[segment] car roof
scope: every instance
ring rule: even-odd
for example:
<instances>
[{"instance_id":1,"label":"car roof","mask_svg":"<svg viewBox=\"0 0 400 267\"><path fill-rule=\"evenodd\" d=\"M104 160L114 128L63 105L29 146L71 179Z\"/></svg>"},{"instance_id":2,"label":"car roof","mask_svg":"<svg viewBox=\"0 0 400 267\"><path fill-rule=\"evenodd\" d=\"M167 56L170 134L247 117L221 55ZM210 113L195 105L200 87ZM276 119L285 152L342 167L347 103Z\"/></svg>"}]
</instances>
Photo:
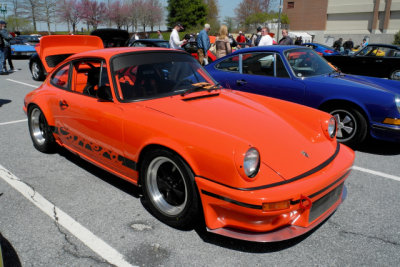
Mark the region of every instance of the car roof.
<instances>
[{"instance_id":1,"label":"car roof","mask_svg":"<svg viewBox=\"0 0 400 267\"><path fill-rule=\"evenodd\" d=\"M272 52L281 52L290 49L297 48L310 49L308 48L303 46L291 45L271 45L267 46L261 46L246 48L237 50L231 54L236 54L241 53L265 51Z\"/></svg>"},{"instance_id":2,"label":"car roof","mask_svg":"<svg viewBox=\"0 0 400 267\"><path fill-rule=\"evenodd\" d=\"M85 57L102 57L106 59L110 59L112 57L116 55L128 53L139 52L159 52L180 53L186 53L185 51L181 50L167 48L155 47L119 47L115 48L109 48L94 50L92 50L80 53L75 54L68 58L71 59Z\"/></svg>"},{"instance_id":3,"label":"car roof","mask_svg":"<svg viewBox=\"0 0 400 267\"><path fill-rule=\"evenodd\" d=\"M135 42L168 42L167 40L155 39L139 39L137 40L133 41Z\"/></svg>"}]
</instances>

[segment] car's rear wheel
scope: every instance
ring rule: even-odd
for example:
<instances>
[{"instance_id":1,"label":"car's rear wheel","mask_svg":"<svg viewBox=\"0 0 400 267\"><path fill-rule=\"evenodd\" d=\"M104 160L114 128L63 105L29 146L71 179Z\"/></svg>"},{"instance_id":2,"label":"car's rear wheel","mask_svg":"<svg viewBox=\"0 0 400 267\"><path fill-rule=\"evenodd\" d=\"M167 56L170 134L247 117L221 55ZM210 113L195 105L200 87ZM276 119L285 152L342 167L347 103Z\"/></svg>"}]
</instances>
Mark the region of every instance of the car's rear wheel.
<instances>
[{"instance_id":1,"label":"car's rear wheel","mask_svg":"<svg viewBox=\"0 0 400 267\"><path fill-rule=\"evenodd\" d=\"M359 145L366 139L367 135L367 122L364 116L356 109L352 107L348 106L343 106L339 107L330 107L325 110L330 113L337 120L338 128L336 137L338 141L349 146L355 147Z\"/></svg>"},{"instance_id":2,"label":"car's rear wheel","mask_svg":"<svg viewBox=\"0 0 400 267\"><path fill-rule=\"evenodd\" d=\"M176 154L166 149L156 149L146 153L141 170L141 183L143 187L143 194L144 202L156 217L168 225L179 228L185 228L191 226L194 221L197 217L199 208L199 200L198 195L194 181L194 177L191 170L184 160Z\"/></svg>"},{"instance_id":3,"label":"car's rear wheel","mask_svg":"<svg viewBox=\"0 0 400 267\"><path fill-rule=\"evenodd\" d=\"M396 68L398 69L395 69L391 72L389 77L390 79L400 81L400 68Z\"/></svg>"},{"instance_id":4,"label":"car's rear wheel","mask_svg":"<svg viewBox=\"0 0 400 267\"><path fill-rule=\"evenodd\" d=\"M37 81L43 81L45 79L45 75L43 69L43 68L39 62L35 61L33 61L31 67L31 71L33 79Z\"/></svg>"},{"instance_id":5,"label":"car's rear wheel","mask_svg":"<svg viewBox=\"0 0 400 267\"><path fill-rule=\"evenodd\" d=\"M53 152L56 146L55 140L52 132L42 111L38 106L33 106L29 109L28 116L28 122L30 134L34 147L38 150L45 153L49 153Z\"/></svg>"}]
</instances>

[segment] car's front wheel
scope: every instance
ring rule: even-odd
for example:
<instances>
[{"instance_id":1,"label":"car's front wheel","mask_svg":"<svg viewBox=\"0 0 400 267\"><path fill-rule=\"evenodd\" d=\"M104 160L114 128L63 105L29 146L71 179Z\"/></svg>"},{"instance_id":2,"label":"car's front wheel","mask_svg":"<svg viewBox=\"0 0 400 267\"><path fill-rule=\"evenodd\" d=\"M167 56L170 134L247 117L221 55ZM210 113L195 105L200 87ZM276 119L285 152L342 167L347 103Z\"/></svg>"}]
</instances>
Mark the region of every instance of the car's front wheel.
<instances>
[{"instance_id":1,"label":"car's front wheel","mask_svg":"<svg viewBox=\"0 0 400 267\"><path fill-rule=\"evenodd\" d=\"M338 125L337 134L336 136L338 141L349 146L355 147L359 145L366 139L367 135L367 122L364 116L356 109L352 107L348 106L341 106L337 107L330 107L325 110L335 117Z\"/></svg>"},{"instance_id":2,"label":"car's front wheel","mask_svg":"<svg viewBox=\"0 0 400 267\"><path fill-rule=\"evenodd\" d=\"M38 106L33 106L29 109L28 116L28 124L31 138L33 142L34 147L38 150L45 153L49 153L53 152L56 146L55 140L52 132L42 111Z\"/></svg>"},{"instance_id":3,"label":"car's front wheel","mask_svg":"<svg viewBox=\"0 0 400 267\"><path fill-rule=\"evenodd\" d=\"M179 228L185 228L191 226L199 213L199 198L194 181L194 177L191 170L185 161L179 156L173 152L166 149L156 149L146 153L141 170L141 183L143 187L143 194L144 202L156 217L168 225Z\"/></svg>"},{"instance_id":4,"label":"car's front wheel","mask_svg":"<svg viewBox=\"0 0 400 267\"><path fill-rule=\"evenodd\" d=\"M39 62L35 61L33 61L31 67L31 71L33 79L37 81L43 81L45 78L45 76L43 68Z\"/></svg>"},{"instance_id":5,"label":"car's front wheel","mask_svg":"<svg viewBox=\"0 0 400 267\"><path fill-rule=\"evenodd\" d=\"M399 68L392 70L389 76L390 79L400 81L400 68Z\"/></svg>"}]
</instances>

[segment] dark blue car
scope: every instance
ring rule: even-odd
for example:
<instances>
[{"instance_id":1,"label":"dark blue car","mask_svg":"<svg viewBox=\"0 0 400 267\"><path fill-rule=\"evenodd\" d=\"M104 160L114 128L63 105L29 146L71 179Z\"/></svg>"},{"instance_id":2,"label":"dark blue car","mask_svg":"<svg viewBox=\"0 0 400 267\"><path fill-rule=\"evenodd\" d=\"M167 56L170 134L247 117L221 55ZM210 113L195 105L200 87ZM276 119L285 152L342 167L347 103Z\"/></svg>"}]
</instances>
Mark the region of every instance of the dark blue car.
<instances>
[{"instance_id":1,"label":"dark blue car","mask_svg":"<svg viewBox=\"0 0 400 267\"><path fill-rule=\"evenodd\" d=\"M318 53L323 56L341 55L341 53L337 51L333 48L328 46L317 43L304 43L303 46L309 47L313 49Z\"/></svg>"},{"instance_id":2,"label":"dark blue car","mask_svg":"<svg viewBox=\"0 0 400 267\"><path fill-rule=\"evenodd\" d=\"M266 46L241 49L206 66L209 73L224 87L247 92L264 95L298 103L329 112L337 119L338 125L337 139L341 142L351 146L355 146L363 142L368 135L378 139L393 141L400 141L400 82L370 77L342 74L313 50L305 47L291 46Z\"/></svg>"}]
</instances>

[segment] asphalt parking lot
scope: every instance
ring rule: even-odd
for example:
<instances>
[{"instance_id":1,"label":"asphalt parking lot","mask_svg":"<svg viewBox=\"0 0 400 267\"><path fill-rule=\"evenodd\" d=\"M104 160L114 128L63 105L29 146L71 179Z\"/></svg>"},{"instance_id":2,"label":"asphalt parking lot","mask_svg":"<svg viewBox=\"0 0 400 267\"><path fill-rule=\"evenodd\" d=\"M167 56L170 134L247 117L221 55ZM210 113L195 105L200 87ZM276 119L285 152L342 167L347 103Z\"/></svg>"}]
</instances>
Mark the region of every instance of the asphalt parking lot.
<instances>
[{"instance_id":1,"label":"asphalt parking lot","mask_svg":"<svg viewBox=\"0 0 400 267\"><path fill-rule=\"evenodd\" d=\"M302 237L283 242L262 244L235 240L207 233L201 225L195 229L184 231L172 228L160 222L143 207L139 197L140 191L134 186L80 159L64 149L60 149L54 154L43 154L36 150L31 143L25 115L22 110L24 95L41 84L32 80L28 67L28 59L13 61L19 71L0 78L0 232L3 237L2 244L7 244L3 256L15 266L116 266L286 266L290 265L311 266L315 265L330 266L400 266L400 212L400 144L370 141L356 152L355 166L346 183L348 194L347 199L329 219L314 231Z\"/></svg>"}]
</instances>

